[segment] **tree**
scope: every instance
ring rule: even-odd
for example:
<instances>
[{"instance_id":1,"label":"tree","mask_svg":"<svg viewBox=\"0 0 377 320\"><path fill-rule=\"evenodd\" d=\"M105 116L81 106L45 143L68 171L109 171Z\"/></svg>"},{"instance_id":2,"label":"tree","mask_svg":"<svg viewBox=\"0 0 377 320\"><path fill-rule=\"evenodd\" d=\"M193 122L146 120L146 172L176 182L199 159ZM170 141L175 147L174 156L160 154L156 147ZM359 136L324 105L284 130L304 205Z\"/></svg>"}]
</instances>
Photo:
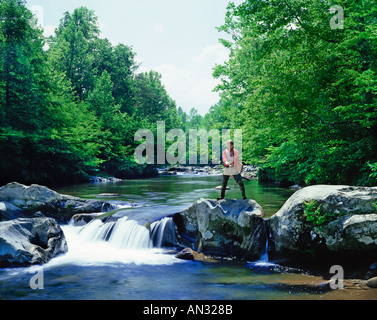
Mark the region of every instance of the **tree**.
<instances>
[{"instance_id":1,"label":"tree","mask_svg":"<svg viewBox=\"0 0 377 320\"><path fill-rule=\"evenodd\" d=\"M368 162L377 160L376 147L377 119L376 106L376 27L377 11L374 2L348 0L342 2L346 17L345 29L332 30L329 23L333 15L330 11L330 4L321 0L309 1L248 0L239 6L229 5L225 24L219 29L229 33L234 41L222 41L231 51L229 62L216 68L214 76L222 79L222 83L218 88L221 92L223 101L241 105L237 114L244 130L244 157L247 161L261 164L264 173L273 179L293 183L335 183L368 184Z\"/></svg>"},{"instance_id":2,"label":"tree","mask_svg":"<svg viewBox=\"0 0 377 320\"><path fill-rule=\"evenodd\" d=\"M136 69L135 54L130 47L123 44L119 44L114 47L108 39L97 39L95 45L96 50L93 51L94 57L93 72L100 76L105 70L109 73L113 84L112 89L112 94L116 103L120 105L122 112L131 115L134 113L134 73Z\"/></svg>"},{"instance_id":3,"label":"tree","mask_svg":"<svg viewBox=\"0 0 377 320\"><path fill-rule=\"evenodd\" d=\"M1 41L0 60L0 88L1 100L0 112L1 116L0 123L0 147L1 159L0 168L5 174L0 178L5 180L9 176L14 175L18 177L22 176L21 168L33 167L34 160L28 152L28 146L36 144L47 135L44 129L48 119L48 113L46 101L47 82L44 73L45 67L43 50L44 40L42 36L42 30L31 27L32 15L26 8L24 1L2 0L0 4L0 37ZM30 163L22 160L25 155Z\"/></svg>"},{"instance_id":4,"label":"tree","mask_svg":"<svg viewBox=\"0 0 377 320\"><path fill-rule=\"evenodd\" d=\"M175 101L169 96L161 81L162 75L154 71L137 74L135 78L135 115L140 118L146 118L151 123L155 123L158 121L165 121L167 130L175 128L178 123L178 115Z\"/></svg>"},{"instance_id":5,"label":"tree","mask_svg":"<svg viewBox=\"0 0 377 320\"><path fill-rule=\"evenodd\" d=\"M63 52L62 62L67 76L71 81L75 91L81 101L85 100L90 90L92 90L94 83L94 76L92 71L94 64L94 49L99 37L98 19L94 12L85 7L81 7L74 10L72 14L65 12L59 26L56 30L56 35L50 39L50 45L54 45L63 42L67 45L67 50Z\"/></svg>"}]
</instances>

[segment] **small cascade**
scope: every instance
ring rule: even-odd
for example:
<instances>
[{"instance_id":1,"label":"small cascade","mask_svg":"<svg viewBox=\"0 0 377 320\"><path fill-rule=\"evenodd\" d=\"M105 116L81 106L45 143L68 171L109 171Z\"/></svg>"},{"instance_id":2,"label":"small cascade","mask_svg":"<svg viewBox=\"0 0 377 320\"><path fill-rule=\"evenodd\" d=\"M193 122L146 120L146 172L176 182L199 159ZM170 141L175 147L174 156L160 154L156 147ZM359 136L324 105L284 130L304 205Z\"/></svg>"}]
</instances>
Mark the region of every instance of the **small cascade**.
<instances>
[{"instance_id":1,"label":"small cascade","mask_svg":"<svg viewBox=\"0 0 377 320\"><path fill-rule=\"evenodd\" d=\"M135 249L145 249L152 248L153 244L150 238L150 234L148 229L139 225L136 221L130 220L126 218L122 218L115 223L113 230L108 241L110 243L116 247L120 248Z\"/></svg>"},{"instance_id":2,"label":"small cascade","mask_svg":"<svg viewBox=\"0 0 377 320\"><path fill-rule=\"evenodd\" d=\"M154 247L159 248L168 247L172 247L174 246L176 242L175 235L175 224L172 218L165 218L161 220L153 223L152 222L151 229L151 237L153 244Z\"/></svg>"},{"instance_id":3,"label":"small cascade","mask_svg":"<svg viewBox=\"0 0 377 320\"><path fill-rule=\"evenodd\" d=\"M266 231L265 244L263 251L262 250L261 255L259 261L254 262L251 264L253 267L253 268L257 267L258 268L272 268L276 266L274 263L270 262L270 254L269 256L270 243L269 239L271 239L271 235L268 226L265 231Z\"/></svg>"},{"instance_id":4,"label":"small cascade","mask_svg":"<svg viewBox=\"0 0 377 320\"><path fill-rule=\"evenodd\" d=\"M100 219L96 219L84 226L82 228L79 232L79 236L83 241L91 243L100 242L107 242L113 246L120 249L144 249L159 248L174 247L176 243L175 234L175 224L172 218L165 218L159 221L152 223L149 230L145 227L141 226L137 221L130 220L127 216L116 221L104 223Z\"/></svg>"},{"instance_id":5,"label":"small cascade","mask_svg":"<svg viewBox=\"0 0 377 320\"><path fill-rule=\"evenodd\" d=\"M269 246L269 242L267 237L266 241L266 245L264 251L263 251L259 262L264 263L268 263L269 261L269 252L268 254Z\"/></svg>"},{"instance_id":6,"label":"small cascade","mask_svg":"<svg viewBox=\"0 0 377 320\"><path fill-rule=\"evenodd\" d=\"M152 248L153 244L150 238L149 230L139 225L136 221L130 220L126 217L114 222L104 223L100 220L94 220L82 228L79 234L80 238L88 242L107 241L115 247L123 249L145 249Z\"/></svg>"}]
</instances>

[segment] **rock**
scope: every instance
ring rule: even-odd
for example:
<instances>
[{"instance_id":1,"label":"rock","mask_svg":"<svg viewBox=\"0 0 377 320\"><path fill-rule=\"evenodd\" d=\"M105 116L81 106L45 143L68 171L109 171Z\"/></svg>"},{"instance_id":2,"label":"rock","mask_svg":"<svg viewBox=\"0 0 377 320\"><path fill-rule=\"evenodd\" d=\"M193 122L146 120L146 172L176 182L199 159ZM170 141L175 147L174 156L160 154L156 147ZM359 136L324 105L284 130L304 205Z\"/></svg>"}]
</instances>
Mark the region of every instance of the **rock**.
<instances>
[{"instance_id":1,"label":"rock","mask_svg":"<svg viewBox=\"0 0 377 320\"><path fill-rule=\"evenodd\" d=\"M213 263L218 262L218 261L201 253L196 252L190 248L185 248L185 249L181 251L176 254L176 258L184 260L192 260L204 262L209 262Z\"/></svg>"},{"instance_id":2,"label":"rock","mask_svg":"<svg viewBox=\"0 0 377 320\"><path fill-rule=\"evenodd\" d=\"M176 254L176 258L184 260L194 260L194 251L192 249L188 248L185 249L181 251Z\"/></svg>"},{"instance_id":3,"label":"rock","mask_svg":"<svg viewBox=\"0 0 377 320\"><path fill-rule=\"evenodd\" d=\"M36 218L34 219L20 219L4 222L0 222L0 267L19 267L32 265L46 263L55 257L68 251L67 244L64 234L57 222L53 219L49 218Z\"/></svg>"},{"instance_id":4,"label":"rock","mask_svg":"<svg viewBox=\"0 0 377 320\"><path fill-rule=\"evenodd\" d=\"M266 233L267 224L263 218L265 215L263 210L258 203L252 200L223 200L218 202L213 200L206 200L202 199L193 204L192 206L174 216L174 222L176 223L178 231L177 240L184 246L194 246L195 251L202 252L206 255L225 257L235 257L252 260L260 258L262 252L265 248L267 232Z\"/></svg>"},{"instance_id":5,"label":"rock","mask_svg":"<svg viewBox=\"0 0 377 320\"><path fill-rule=\"evenodd\" d=\"M0 202L0 221L4 220L3 221L15 219L22 213L22 210L16 206L8 202Z\"/></svg>"},{"instance_id":6,"label":"rock","mask_svg":"<svg viewBox=\"0 0 377 320\"><path fill-rule=\"evenodd\" d=\"M21 208L34 206L37 207L49 202L57 202L63 200L64 196L61 195L54 191L42 186L34 185L27 187L18 183L14 182L0 188L0 201L6 201L17 207Z\"/></svg>"},{"instance_id":7,"label":"rock","mask_svg":"<svg viewBox=\"0 0 377 320\"><path fill-rule=\"evenodd\" d=\"M270 225L273 241L274 251L277 256L303 256L305 252L313 257L317 256L329 256L351 254L359 255L377 252L377 218L375 205L377 197L377 188L317 185L298 190L270 220ZM312 223L308 222L304 214L304 204L313 199L321 207L321 212L336 214L340 217L322 227L315 227Z\"/></svg>"},{"instance_id":8,"label":"rock","mask_svg":"<svg viewBox=\"0 0 377 320\"><path fill-rule=\"evenodd\" d=\"M222 190L222 186L218 186L214 189L217 190ZM229 187L227 187L226 190L231 190L231 188Z\"/></svg>"},{"instance_id":9,"label":"rock","mask_svg":"<svg viewBox=\"0 0 377 320\"><path fill-rule=\"evenodd\" d=\"M109 177L107 178L95 176L89 176L89 182L100 183L117 182L119 182L123 180L113 177Z\"/></svg>"},{"instance_id":10,"label":"rock","mask_svg":"<svg viewBox=\"0 0 377 320\"><path fill-rule=\"evenodd\" d=\"M249 166L245 165L243 168L243 172L241 174L242 177L247 180L258 179L258 174L259 168L254 166Z\"/></svg>"},{"instance_id":11,"label":"rock","mask_svg":"<svg viewBox=\"0 0 377 320\"><path fill-rule=\"evenodd\" d=\"M174 166L168 169L169 172L189 172L193 171L193 167L189 166L183 166L177 165L175 166Z\"/></svg>"},{"instance_id":12,"label":"rock","mask_svg":"<svg viewBox=\"0 0 377 320\"><path fill-rule=\"evenodd\" d=\"M158 169L158 174L161 176L177 175L178 174L183 175L187 174L191 175L196 174L219 175L222 171L222 167L220 165L214 166L204 166L206 167L198 166L191 166L175 165L177 166L162 168Z\"/></svg>"},{"instance_id":13,"label":"rock","mask_svg":"<svg viewBox=\"0 0 377 320\"><path fill-rule=\"evenodd\" d=\"M14 182L0 188L0 221L6 221L17 218L30 218L37 212L41 215L54 218L61 223L66 223L71 219L72 215L80 213L94 213L105 212L113 210L112 203L95 200L85 200L66 195L62 195L46 187L37 185L27 186Z\"/></svg>"},{"instance_id":14,"label":"rock","mask_svg":"<svg viewBox=\"0 0 377 320\"><path fill-rule=\"evenodd\" d=\"M303 188L302 186L298 185L293 185L288 188L291 190L299 190Z\"/></svg>"},{"instance_id":15,"label":"rock","mask_svg":"<svg viewBox=\"0 0 377 320\"><path fill-rule=\"evenodd\" d=\"M102 213L94 213L90 214L77 214L73 216L71 220L75 226L83 226L87 224L93 220L99 217Z\"/></svg>"},{"instance_id":16,"label":"rock","mask_svg":"<svg viewBox=\"0 0 377 320\"><path fill-rule=\"evenodd\" d=\"M377 251L377 214L371 214L367 215L356 215L339 218L320 229L316 228L312 233L315 238L315 234L324 239L326 246L329 250L334 252L349 251Z\"/></svg>"},{"instance_id":17,"label":"rock","mask_svg":"<svg viewBox=\"0 0 377 320\"><path fill-rule=\"evenodd\" d=\"M367 282L367 286L371 288L377 288L377 277L376 277L369 279Z\"/></svg>"}]
</instances>

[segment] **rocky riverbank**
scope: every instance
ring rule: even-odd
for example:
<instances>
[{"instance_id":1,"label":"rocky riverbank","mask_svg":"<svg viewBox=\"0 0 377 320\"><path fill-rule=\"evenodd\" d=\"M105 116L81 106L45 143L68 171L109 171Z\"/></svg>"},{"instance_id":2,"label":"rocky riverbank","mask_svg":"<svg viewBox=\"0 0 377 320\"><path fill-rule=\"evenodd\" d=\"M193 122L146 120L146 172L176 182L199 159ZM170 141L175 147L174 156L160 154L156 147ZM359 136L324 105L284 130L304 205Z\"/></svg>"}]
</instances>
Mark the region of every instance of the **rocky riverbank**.
<instances>
[{"instance_id":1,"label":"rocky riverbank","mask_svg":"<svg viewBox=\"0 0 377 320\"><path fill-rule=\"evenodd\" d=\"M66 195L60 194L46 187L37 185L26 186L15 182L0 188L0 221L6 221L18 218L25 218L48 217L53 218L60 223L68 223L74 214L89 214L106 212L114 210L114 206L111 202L107 202L96 200L86 200ZM133 206L130 202L128 205Z\"/></svg>"},{"instance_id":2,"label":"rocky riverbank","mask_svg":"<svg viewBox=\"0 0 377 320\"><path fill-rule=\"evenodd\" d=\"M271 260L291 264L311 266L322 264L329 266L337 264L347 266L354 264L354 268L344 270L346 278L357 278L363 280L365 285L376 287L377 264L377 188L367 188L344 186L312 186L297 191L271 219L265 219L263 208L254 200L226 200L218 201L206 199L199 200L186 209L171 216L174 221L177 247L183 248L187 247L197 252L200 256L234 258L249 261L259 260L262 255L268 253ZM36 185L26 186L16 183L11 183L0 189L0 267L27 265L45 263L54 257L68 250L63 233L58 223L67 223L73 217L85 224L104 212L113 209L111 202L92 200L85 200L57 193L45 187Z\"/></svg>"},{"instance_id":3,"label":"rocky riverbank","mask_svg":"<svg viewBox=\"0 0 377 320\"><path fill-rule=\"evenodd\" d=\"M357 259L369 259L377 261L377 188L370 188L343 186L318 185L304 188L296 192L270 220L272 255L277 258L288 257L295 260L307 260L311 261L326 260L349 260L353 262Z\"/></svg>"},{"instance_id":4,"label":"rocky riverbank","mask_svg":"<svg viewBox=\"0 0 377 320\"><path fill-rule=\"evenodd\" d=\"M178 166L166 167L158 169L158 172L160 176L178 175L187 174L195 175L199 174L216 175L222 175L223 171L223 166L219 165L215 166L184 166L176 165ZM242 177L247 180L258 179L258 175L259 167L246 165L243 169Z\"/></svg>"},{"instance_id":5,"label":"rocky riverbank","mask_svg":"<svg viewBox=\"0 0 377 320\"><path fill-rule=\"evenodd\" d=\"M93 219L94 213L100 213L114 209L112 203L95 200L85 200L70 196L60 194L46 187L37 185L27 186L17 183L10 183L0 189L0 267L15 267L45 263L49 261L60 254L66 253L68 249L64 234L58 223L67 224L74 215L91 215Z\"/></svg>"}]
</instances>

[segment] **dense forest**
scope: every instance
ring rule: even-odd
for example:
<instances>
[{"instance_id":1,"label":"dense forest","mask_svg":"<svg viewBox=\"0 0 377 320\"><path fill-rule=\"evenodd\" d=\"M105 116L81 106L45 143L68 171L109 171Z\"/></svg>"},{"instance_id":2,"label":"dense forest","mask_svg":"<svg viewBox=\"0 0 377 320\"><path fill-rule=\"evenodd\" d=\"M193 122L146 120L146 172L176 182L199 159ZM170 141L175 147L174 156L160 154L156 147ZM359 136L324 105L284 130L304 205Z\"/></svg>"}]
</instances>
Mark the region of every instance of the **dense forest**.
<instances>
[{"instance_id":1,"label":"dense forest","mask_svg":"<svg viewBox=\"0 0 377 320\"><path fill-rule=\"evenodd\" d=\"M325 0L247 0L240 6L229 3L224 25L218 31L229 33L231 40L219 40L230 52L230 59L223 65L214 66L214 77L222 80L217 89L222 97L203 118L194 108L186 114L168 94L157 72L139 73L133 49L126 44L112 45L110 41L101 37L96 13L84 6L63 15L53 37L45 38L23 0L0 0L0 185L14 180L23 183L64 184L86 181L90 175L114 176L122 179L150 176L156 172L152 166L135 164L134 152L138 145L134 140L135 132L141 128L156 131L157 121L165 121L167 131L174 128L191 129L243 129L243 161L260 167L260 179L302 184L322 183L372 185L377 181L377 3L373 0L365 1L355 0L339 1L345 12L344 28L334 29L329 26L334 14Z\"/></svg>"},{"instance_id":2,"label":"dense forest","mask_svg":"<svg viewBox=\"0 0 377 320\"><path fill-rule=\"evenodd\" d=\"M225 24L219 29L231 35L232 41L221 41L231 51L230 60L222 66L217 66L213 75L223 80L218 88L229 119L233 119L232 126L244 129L244 160L261 165L260 177L285 183L314 184L327 183L336 184L371 185L376 183L377 169L377 0L348 0L336 1L339 10L331 10L334 3L323 0L249 0L238 6L229 4ZM344 14L344 22L339 20Z\"/></svg>"},{"instance_id":3,"label":"dense forest","mask_svg":"<svg viewBox=\"0 0 377 320\"><path fill-rule=\"evenodd\" d=\"M129 46L122 44L114 46L106 39L101 38L97 18L94 12L84 7L78 8L72 13L66 12L62 18L54 36L46 39L24 1L16 0L0 0L0 143L0 183L15 181L26 183L60 184L86 181L89 175L115 176L119 178L132 178L153 175L154 171L152 167L136 165L134 155L136 145L134 138L136 131L141 128L156 131L156 121L165 121L167 129L195 126L202 118L194 109L187 115L167 93L161 82L161 75L156 72L137 73L138 66L135 60L135 54Z\"/></svg>"}]
</instances>

